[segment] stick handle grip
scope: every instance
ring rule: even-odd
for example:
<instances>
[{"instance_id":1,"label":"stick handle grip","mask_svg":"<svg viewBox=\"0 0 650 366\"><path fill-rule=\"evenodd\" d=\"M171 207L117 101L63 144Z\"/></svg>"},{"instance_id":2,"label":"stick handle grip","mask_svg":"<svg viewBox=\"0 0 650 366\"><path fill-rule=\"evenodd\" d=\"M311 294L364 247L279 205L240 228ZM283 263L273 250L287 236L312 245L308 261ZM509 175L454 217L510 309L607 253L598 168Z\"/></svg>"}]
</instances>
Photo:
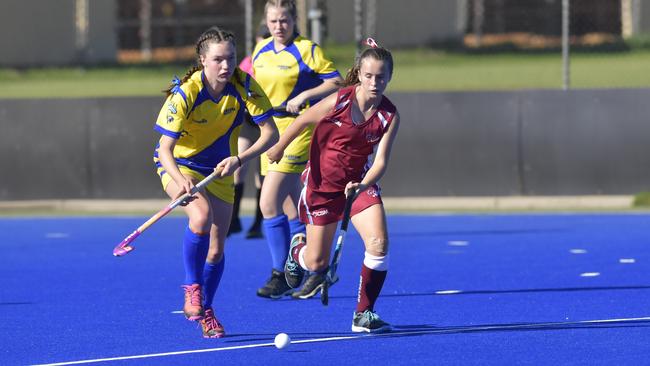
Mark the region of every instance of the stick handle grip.
<instances>
[{"instance_id":1,"label":"stick handle grip","mask_svg":"<svg viewBox=\"0 0 650 366\"><path fill-rule=\"evenodd\" d=\"M168 207L172 209L178 206L184 201L192 196L201 190L219 175L220 175L223 169L219 169L212 172L212 173L195 185L189 193L186 193L169 204Z\"/></svg>"}]
</instances>

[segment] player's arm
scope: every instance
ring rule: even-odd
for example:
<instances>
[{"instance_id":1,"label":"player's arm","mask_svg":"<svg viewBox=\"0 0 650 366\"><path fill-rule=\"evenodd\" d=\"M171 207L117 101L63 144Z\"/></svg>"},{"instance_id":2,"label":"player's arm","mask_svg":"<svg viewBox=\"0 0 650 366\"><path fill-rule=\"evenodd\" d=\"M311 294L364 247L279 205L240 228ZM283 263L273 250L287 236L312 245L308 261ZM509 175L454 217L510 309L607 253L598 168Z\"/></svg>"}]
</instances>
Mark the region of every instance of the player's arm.
<instances>
[{"instance_id":1,"label":"player's arm","mask_svg":"<svg viewBox=\"0 0 650 366\"><path fill-rule=\"evenodd\" d=\"M262 153L278 142L279 133L275 123L272 117L269 117L257 124L260 128L260 135L254 144L240 154L239 157L242 163L243 164L257 157Z\"/></svg>"},{"instance_id":2,"label":"player's arm","mask_svg":"<svg viewBox=\"0 0 650 366\"><path fill-rule=\"evenodd\" d=\"M338 96L337 92L332 94L314 105L313 107L309 108L302 114L297 117L287 128L282 134L277 144L271 147L266 153L271 163L279 162L281 159L287 146L309 125L316 124L326 116L328 112L334 108Z\"/></svg>"},{"instance_id":3,"label":"player's arm","mask_svg":"<svg viewBox=\"0 0 650 366\"><path fill-rule=\"evenodd\" d=\"M250 93L244 93L243 89L239 89L243 98L245 98L245 105L241 106L247 109L254 123L256 123L260 129L260 136L249 148L241 152L235 157L230 157L225 159L216 166L223 167L222 176L232 174L238 168L250 160L257 157L278 141L279 133L276 125L273 119L273 111L270 101L259 85L254 79L250 79Z\"/></svg>"},{"instance_id":4,"label":"player's arm","mask_svg":"<svg viewBox=\"0 0 650 366\"><path fill-rule=\"evenodd\" d=\"M319 99L330 94L334 91L337 90L343 81L341 77L337 75L337 77L326 79L319 86L303 91L295 97L287 101L286 108L287 111L293 113L299 113L301 109L301 106L305 105L308 100Z\"/></svg>"},{"instance_id":5,"label":"player's arm","mask_svg":"<svg viewBox=\"0 0 650 366\"><path fill-rule=\"evenodd\" d=\"M178 194L189 193L194 186L191 180L184 176L179 169L173 156L173 151L176 144L177 140L167 135L162 135L159 142L158 155L158 159L166 173L171 177L178 187L179 187L184 191Z\"/></svg>"},{"instance_id":6,"label":"player's arm","mask_svg":"<svg viewBox=\"0 0 650 366\"><path fill-rule=\"evenodd\" d=\"M374 161L372 165L360 183L349 182L346 187L346 192L350 193L357 190L360 192L364 190L378 182L385 172L387 168L393 143L396 137L399 127L400 117L397 111L386 133L382 137L378 145Z\"/></svg>"},{"instance_id":7,"label":"player's arm","mask_svg":"<svg viewBox=\"0 0 650 366\"><path fill-rule=\"evenodd\" d=\"M327 96L339 88L343 81L339 73L334 66L333 62L325 56L321 47L314 44L310 52L303 58L306 64L315 72L317 76L323 80L323 83L313 88L303 91L293 98L287 101L286 110L292 113L300 113L300 107L310 100L318 100Z\"/></svg>"}]
</instances>

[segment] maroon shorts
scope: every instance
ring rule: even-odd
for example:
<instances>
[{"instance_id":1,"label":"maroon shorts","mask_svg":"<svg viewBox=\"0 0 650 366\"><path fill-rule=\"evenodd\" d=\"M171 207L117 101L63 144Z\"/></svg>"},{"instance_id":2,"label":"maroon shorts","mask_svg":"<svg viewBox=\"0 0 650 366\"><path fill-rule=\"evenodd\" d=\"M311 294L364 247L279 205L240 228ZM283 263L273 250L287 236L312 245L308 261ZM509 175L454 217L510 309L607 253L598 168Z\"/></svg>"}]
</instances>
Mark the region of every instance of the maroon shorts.
<instances>
[{"instance_id":1,"label":"maroon shorts","mask_svg":"<svg viewBox=\"0 0 650 366\"><path fill-rule=\"evenodd\" d=\"M300 199L298 207L300 219L303 223L322 226L342 220L346 200L344 192L315 192L310 190L309 187L304 187ZM379 187L374 185L360 193L353 203L351 210L351 217L371 206L377 204L382 204Z\"/></svg>"}]
</instances>

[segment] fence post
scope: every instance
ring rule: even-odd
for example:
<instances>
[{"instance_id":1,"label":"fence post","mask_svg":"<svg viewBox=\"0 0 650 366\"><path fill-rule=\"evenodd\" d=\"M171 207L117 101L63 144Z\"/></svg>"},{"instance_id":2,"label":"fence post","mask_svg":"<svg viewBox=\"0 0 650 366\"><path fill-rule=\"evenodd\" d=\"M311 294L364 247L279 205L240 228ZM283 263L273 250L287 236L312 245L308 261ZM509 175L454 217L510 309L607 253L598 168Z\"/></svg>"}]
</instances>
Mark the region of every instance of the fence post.
<instances>
[{"instance_id":1,"label":"fence post","mask_svg":"<svg viewBox=\"0 0 650 366\"><path fill-rule=\"evenodd\" d=\"M570 69L569 48L570 26L569 20L570 8L570 0L562 0L562 52L563 74L563 80L562 89L567 91L570 87Z\"/></svg>"}]
</instances>

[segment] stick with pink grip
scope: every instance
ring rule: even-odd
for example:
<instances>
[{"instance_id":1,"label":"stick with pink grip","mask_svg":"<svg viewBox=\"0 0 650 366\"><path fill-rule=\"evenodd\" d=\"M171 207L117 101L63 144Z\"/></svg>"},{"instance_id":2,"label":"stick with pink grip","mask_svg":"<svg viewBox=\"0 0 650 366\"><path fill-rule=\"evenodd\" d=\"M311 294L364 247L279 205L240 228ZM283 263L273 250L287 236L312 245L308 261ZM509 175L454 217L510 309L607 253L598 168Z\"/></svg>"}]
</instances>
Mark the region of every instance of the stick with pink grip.
<instances>
[{"instance_id":1,"label":"stick with pink grip","mask_svg":"<svg viewBox=\"0 0 650 366\"><path fill-rule=\"evenodd\" d=\"M113 249L113 255L117 257L123 256L134 250L132 243L139 235L152 225L162 218L186 200L201 190L214 179L218 177L223 169L215 170L215 171L194 186L190 193L186 193L172 202L154 215L129 235L119 244Z\"/></svg>"}]
</instances>

